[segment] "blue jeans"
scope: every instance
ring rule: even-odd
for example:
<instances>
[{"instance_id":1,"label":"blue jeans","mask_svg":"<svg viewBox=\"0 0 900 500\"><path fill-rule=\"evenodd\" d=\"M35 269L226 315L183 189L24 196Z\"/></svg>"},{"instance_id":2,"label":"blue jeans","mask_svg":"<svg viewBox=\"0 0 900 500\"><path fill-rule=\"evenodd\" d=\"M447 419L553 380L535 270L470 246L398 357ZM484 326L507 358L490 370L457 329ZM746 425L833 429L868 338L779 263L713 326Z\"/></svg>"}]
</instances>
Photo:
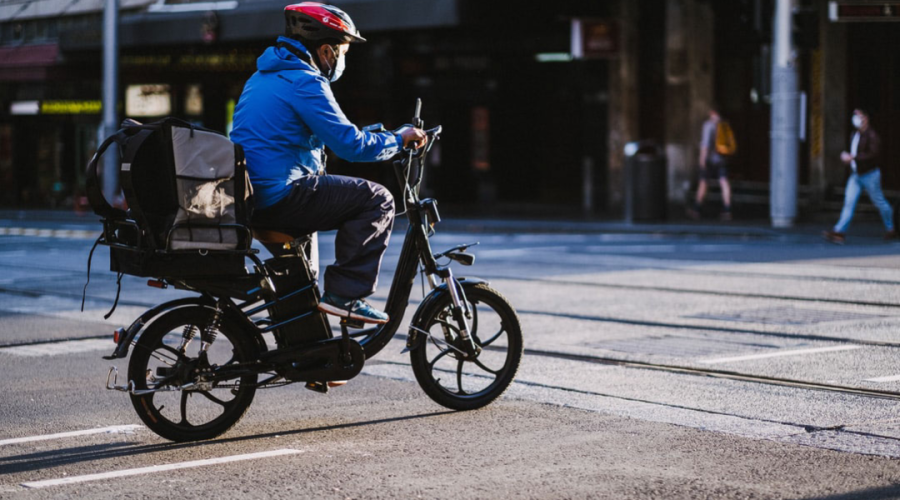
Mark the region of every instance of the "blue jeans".
<instances>
[{"instance_id":1,"label":"blue jeans","mask_svg":"<svg viewBox=\"0 0 900 500\"><path fill-rule=\"evenodd\" d=\"M892 208L883 195L881 187L881 176L880 169L875 169L861 175L851 174L846 185L844 205L838 222L834 227L834 232L845 233L851 221L862 190L866 191L870 199L879 211L887 231L893 230Z\"/></svg>"}]
</instances>

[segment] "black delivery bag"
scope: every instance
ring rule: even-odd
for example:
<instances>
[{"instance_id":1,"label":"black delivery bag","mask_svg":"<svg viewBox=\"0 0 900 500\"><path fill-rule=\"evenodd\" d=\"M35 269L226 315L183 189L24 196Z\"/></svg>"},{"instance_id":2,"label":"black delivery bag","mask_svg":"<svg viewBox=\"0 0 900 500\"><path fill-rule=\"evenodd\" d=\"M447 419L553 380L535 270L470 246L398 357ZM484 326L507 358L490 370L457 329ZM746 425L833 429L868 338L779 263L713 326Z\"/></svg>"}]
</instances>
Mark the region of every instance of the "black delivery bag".
<instances>
[{"instance_id":1,"label":"black delivery bag","mask_svg":"<svg viewBox=\"0 0 900 500\"><path fill-rule=\"evenodd\" d=\"M111 270L119 273L143 277L184 278L246 274L244 258L250 250L252 238L249 226L252 193L242 149L220 133L172 117L146 124L127 119L121 129L103 142L89 163L87 170L87 194L94 212L102 217L104 231L100 243L110 246ZM113 207L103 196L98 169L99 159L111 144L117 144L120 155L119 173L127 210Z\"/></svg>"}]
</instances>

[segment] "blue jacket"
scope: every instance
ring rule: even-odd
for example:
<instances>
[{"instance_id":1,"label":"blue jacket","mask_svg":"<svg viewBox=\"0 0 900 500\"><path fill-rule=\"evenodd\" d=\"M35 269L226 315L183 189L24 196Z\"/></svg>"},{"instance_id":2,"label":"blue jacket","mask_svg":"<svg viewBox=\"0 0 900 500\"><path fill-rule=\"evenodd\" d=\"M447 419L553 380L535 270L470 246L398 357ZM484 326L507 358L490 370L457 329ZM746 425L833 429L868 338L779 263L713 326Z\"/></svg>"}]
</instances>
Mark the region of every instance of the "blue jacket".
<instances>
[{"instance_id":1,"label":"blue jacket","mask_svg":"<svg viewBox=\"0 0 900 500\"><path fill-rule=\"evenodd\" d=\"M231 140L243 147L247 162L247 168L254 191L255 207L265 208L274 204L289 194L293 180L324 170L324 145L328 146L336 155L348 161L361 162L386 160L398 153L402 144L400 137L390 133L373 133L362 131L349 121L335 100L328 80L313 66L282 47L269 47L257 60L258 71L247 81L235 109ZM279 37L277 41L290 44L308 55L308 51L300 43L285 37Z\"/></svg>"}]
</instances>

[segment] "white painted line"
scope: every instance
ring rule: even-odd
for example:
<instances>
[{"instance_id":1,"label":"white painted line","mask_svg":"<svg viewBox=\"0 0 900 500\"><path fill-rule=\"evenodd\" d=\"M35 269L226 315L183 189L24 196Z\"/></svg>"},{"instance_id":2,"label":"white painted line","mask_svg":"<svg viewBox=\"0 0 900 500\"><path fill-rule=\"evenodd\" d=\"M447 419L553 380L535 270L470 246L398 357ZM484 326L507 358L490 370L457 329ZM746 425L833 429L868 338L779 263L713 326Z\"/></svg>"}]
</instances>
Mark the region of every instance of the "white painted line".
<instances>
[{"instance_id":1,"label":"white painted line","mask_svg":"<svg viewBox=\"0 0 900 500\"><path fill-rule=\"evenodd\" d=\"M807 349L789 350L781 350L774 352L752 355L704 360L699 361L699 363L706 364L716 364L761 359L776 357L801 355L827 352L831 352L860 349L864 346L852 345L847 346L837 346Z\"/></svg>"},{"instance_id":2,"label":"white painted line","mask_svg":"<svg viewBox=\"0 0 900 500\"><path fill-rule=\"evenodd\" d=\"M153 466L94 474L31 482L21 483L21 486L28 488L41 488L115 478L190 468L234 462L302 453L302 450L290 449L280 449L271 451L201 460Z\"/></svg>"},{"instance_id":3,"label":"white painted line","mask_svg":"<svg viewBox=\"0 0 900 500\"><path fill-rule=\"evenodd\" d=\"M889 382L900 381L900 375L895 375L893 376L879 377L875 378L865 379L866 381L877 382Z\"/></svg>"},{"instance_id":4,"label":"white painted line","mask_svg":"<svg viewBox=\"0 0 900 500\"><path fill-rule=\"evenodd\" d=\"M0 353L12 354L13 355L30 357L47 356L107 350L111 350L115 348L114 343L108 339L88 339L84 340L78 340L30 345L0 348Z\"/></svg>"},{"instance_id":5,"label":"white painted line","mask_svg":"<svg viewBox=\"0 0 900 500\"><path fill-rule=\"evenodd\" d=\"M12 227L0 227L0 235L21 236L33 236L49 238L91 239L95 239L100 234L100 230L60 229L32 228Z\"/></svg>"},{"instance_id":6,"label":"white painted line","mask_svg":"<svg viewBox=\"0 0 900 500\"><path fill-rule=\"evenodd\" d=\"M49 440L87 435L107 433L115 433L136 430L144 426L131 424L129 425L123 425L76 431L45 435L33 436L0 440L0 446L14 444L29 442Z\"/></svg>"}]
</instances>

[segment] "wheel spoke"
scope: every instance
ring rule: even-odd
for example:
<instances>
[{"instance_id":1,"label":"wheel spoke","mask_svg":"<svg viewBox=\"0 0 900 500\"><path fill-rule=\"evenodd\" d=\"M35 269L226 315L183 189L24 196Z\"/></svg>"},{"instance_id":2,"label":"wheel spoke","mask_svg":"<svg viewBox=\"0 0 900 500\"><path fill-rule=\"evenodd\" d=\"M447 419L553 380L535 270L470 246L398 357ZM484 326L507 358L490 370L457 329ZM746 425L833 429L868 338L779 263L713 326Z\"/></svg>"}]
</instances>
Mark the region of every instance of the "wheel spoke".
<instances>
[{"instance_id":1,"label":"wheel spoke","mask_svg":"<svg viewBox=\"0 0 900 500\"><path fill-rule=\"evenodd\" d=\"M181 391L181 401L180 406L181 418L181 422L178 424L185 425L190 425L187 419L187 401L190 394L188 391Z\"/></svg>"},{"instance_id":2,"label":"wheel spoke","mask_svg":"<svg viewBox=\"0 0 900 500\"><path fill-rule=\"evenodd\" d=\"M459 360L457 370L457 382L459 390L459 394L466 394L466 393L462 386L462 378L464 362L465 361Z\"/></svg>"},{"instance_id":3,"label":"wheel spoke","mask_svg":"<svg viewBox=\"0 0 900 500\"><path fill-rule=\"evenodd\" d=\"M480 360L476 358L472 361L483 370L487 372L492 374L497 375L499 374L500 370L493 370L484 365Z\"/></svg>"},{"instance_id":4,"label":"wheel spoke","mask_svg":"<svg viewBox=\"0 0 900 500\"><path fill-rule=\"evenodd\" d=\"M501 329L492 337L486 341L482 342L479 342L479 345L483 347L489 346L498 339L501 335L505 333L506 329L501 327Z\"/></svg>"},{"instance_id":5,"label":"wheel spoke","mask_svg":"<svg viewBox=\"0 0 900 500\"><path fill-rule=\"evenodd\" d=\"M441 350L440 354L437 355L433 360L429 362L429 371L433 370L434 365L443 357L451 352L448 348L447 350ZM438 348L440 349L439 345Z\"/></svg>"},{"instance_id":6,"label":"wheel spoke","mask_svg":"<svg viewBox=\"0 0 900 500\"><path fill-rule=\"evenodd\" d=\"M197 391L211 401L223 407L227 407L231 402L222 401L222 400L214 396L207 391Z\"/></svg>"}]
</instances>

